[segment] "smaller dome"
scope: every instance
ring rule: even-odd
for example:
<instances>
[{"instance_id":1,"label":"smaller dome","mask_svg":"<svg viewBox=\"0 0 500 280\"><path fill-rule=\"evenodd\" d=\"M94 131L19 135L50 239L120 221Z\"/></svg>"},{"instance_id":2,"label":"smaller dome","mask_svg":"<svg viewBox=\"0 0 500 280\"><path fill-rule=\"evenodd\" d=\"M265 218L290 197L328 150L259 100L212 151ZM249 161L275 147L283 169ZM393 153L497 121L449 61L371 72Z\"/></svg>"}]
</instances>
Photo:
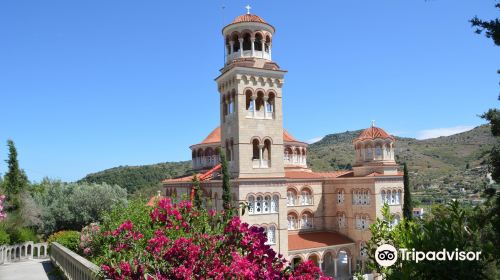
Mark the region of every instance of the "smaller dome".
<instances>
[{"instance_id":1,"label":"smaller dome","mask_svg":"<svg viewBox=\"0 0 500 280\"><path fill-rule=\"evenodd\" d=\"M368 128L361 132L359 136L354 140L354 142L367 140L384 139L390 139L394 141L395 139L394 137L390 135L381 128L380 128L373 126Z\"/></svg>"},{"instance_id":2,"label":"smaller dome","mask_svg":"<svg viewBox=\"0 0 500 280\"><path fill-rule=\"evenodd\" d=\"M239 23L244 22L255 22L266 23L266 21L260 17L256 15L252 14L244 14L237 17L233 20L231 24Z\"/></svg>"}]
</instances>

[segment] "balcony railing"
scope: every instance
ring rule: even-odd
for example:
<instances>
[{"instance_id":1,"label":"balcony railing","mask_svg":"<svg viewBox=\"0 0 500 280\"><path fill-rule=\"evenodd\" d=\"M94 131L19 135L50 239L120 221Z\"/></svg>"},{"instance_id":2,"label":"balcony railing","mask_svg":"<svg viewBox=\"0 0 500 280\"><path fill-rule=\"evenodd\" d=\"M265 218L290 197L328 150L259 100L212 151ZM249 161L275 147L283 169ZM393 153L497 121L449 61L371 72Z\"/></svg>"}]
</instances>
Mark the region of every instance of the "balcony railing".
<instances>
[{"instance_id":1,"label":"balcony railing","mask_svg":"<svg viewBox=\"0 0 500 280\"><path fill-rule=\"evenodd\" d=\"M196 169L213 167L220 163L220 156L218 155L215 155L211 156L207 156L197 157L193 159L193 168Z\"/></svg>"},{"instance_id":2,"label":"balcony railing","mask_svg":"<svg viewBox=\"0 0 500 280\"><path fill-rule=\"evenodd\" d=\"M270 164L270 160L253 159L253 164L252 162L253 168L269 168Z\"/></svg>"}]
</instances>

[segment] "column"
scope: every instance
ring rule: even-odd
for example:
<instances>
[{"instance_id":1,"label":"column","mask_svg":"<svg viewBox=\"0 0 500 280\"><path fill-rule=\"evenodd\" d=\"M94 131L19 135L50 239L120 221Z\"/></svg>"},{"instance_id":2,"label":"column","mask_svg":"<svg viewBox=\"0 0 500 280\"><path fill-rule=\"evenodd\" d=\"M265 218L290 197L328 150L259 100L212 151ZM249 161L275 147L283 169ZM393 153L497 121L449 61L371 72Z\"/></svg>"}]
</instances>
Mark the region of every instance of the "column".
<instances>
[{"instance_id":1,"label":"column","mask_svg":"<svg viewBox=\"0 0 500 280\"><path fill-rule=\"evenodd\" d=\"M240 57L243 57L243 43L244 39L243 38L239 38L238 40L239 42L240 48L239 52L240 50Z\"/></svg>"},{"instance_id":2,"label":"column","mask_svg":"<svg viewBox=\"0 0 500 280\"><path fill-rule=\"evenodd\" d=\"M259 161L260 159L259 166L262 167L263 165L263 150L264 146L263 144L259 144Z\"/></svg>"},{"instance_id":3,"label":"column","mask_svg":"<svg viewBox=\"0 0 500 280\"><path fill-rule=\"evenodd\" d=\"M349 277L351 274L351 266L352 258L350 255L348 258L348 267Z\"/></svg>"},{"instance_id":4,"label":"column","mask_svg":"<svg viewBox=\"0 0 500 280\"><path fill-rule=\"evenodd\" d=\"M267 103L268 97L269 96L264 96L264 118L267 118L267 107L268 101Z\"/></svg>"},{"instance_id":5,"label":"column","mask_svg":"<svg viewBox=\"0 0 500 280\"><path fill-rule=\"evenodd\" d=\"M262 50L262 58L264 58L265 50L265 39L263 38L261 42Z\"/></svg>"},{"instance_id":6,"label":"column","mask_svg":"<svg viewBox=\"0 0 500 280\"><path fill-rule=\"evenodd\" d=\"M270 42L269 47L269 60L273 59L271 57L271 46L272 46Z\"/></svg>"},{"instance_id":7,"label":"column","mask_svg":"<svg viewBox=\"0 0 500 280\"><path fill-rule=\"evenodd\" d=\"M318 262L319 266L321 272L323 272L323 261L321 258Z\"/></svg>"},{"instance_id":8,"label":"column","mask_svg":"<svg viewBox=\"0 0 500 280\"><path fill-rule=\"evenodd\" d=\"M232 55L233 54L234 46L234 41L232 40L229 42L230 46L230 50L229 54Z\"/></svg>"},{"instance_id":9,"label":"column","mask_svg":"<svg viewBox=\"0 0 500 280\"><path fill-rule=\"evenodd\" d=\"M337 260L339 259L335 258L333 259L334 265L334 277L337 277Z\"/></svg>"},{"instance_id":10,"label":"column","mask_svg":"<svg viewBox=\"0 0 500 280\"><path fill-rule=\"evenodd\" d=\"M254 45L255 41L255 37L251 37L251 56L254 57L255 55L255 47Z\"/></svg>"},{"instance_id":11,"label":"column","mask_svg":"<svg viewBox=\"0 0 500 280\"><path fill-rule=\"evenodd\" d=\"M251 97L251 101L253 105L253 108L252 117L255 118L256 112L256 95L252 95Z\"/></svg>"}]
</instances>

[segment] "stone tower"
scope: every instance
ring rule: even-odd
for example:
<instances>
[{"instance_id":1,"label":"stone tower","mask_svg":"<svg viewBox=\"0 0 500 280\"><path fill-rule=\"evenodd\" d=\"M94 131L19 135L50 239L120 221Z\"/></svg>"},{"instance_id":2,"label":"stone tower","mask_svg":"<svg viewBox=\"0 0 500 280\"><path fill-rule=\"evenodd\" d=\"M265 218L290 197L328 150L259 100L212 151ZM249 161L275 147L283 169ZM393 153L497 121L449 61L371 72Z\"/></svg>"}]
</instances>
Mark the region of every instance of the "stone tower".
<instances>
[{"instance_id":1,"label":"stone tower","mask_svg":"<svg viewBox=\"0 0 500 280\"><path fill-rule=\"evenodd\" d=\"M282 116L282 87L286 71L280 69L278 65L272 61L272 41L275 30L273 26L264 21L261 17L248 13L237 17L222 30L225 46L225 64L216 80L220 97L220 111L221 145L229 162L231 173L234 178L275 178L284 177L283 121Z\"/></svg>"}]
</instances>

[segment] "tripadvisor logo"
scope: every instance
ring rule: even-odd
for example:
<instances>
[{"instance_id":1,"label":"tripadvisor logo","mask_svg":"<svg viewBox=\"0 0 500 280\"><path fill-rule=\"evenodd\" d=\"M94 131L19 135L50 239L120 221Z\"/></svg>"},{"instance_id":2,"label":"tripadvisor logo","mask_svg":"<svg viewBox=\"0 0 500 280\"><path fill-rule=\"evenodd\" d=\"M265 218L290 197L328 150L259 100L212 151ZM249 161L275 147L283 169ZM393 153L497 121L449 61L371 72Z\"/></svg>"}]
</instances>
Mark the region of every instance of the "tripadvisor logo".
<instances>
[{"instance_id":1,"label":"tripadvisor logo","mask_svg":"<svg viewBox=\"0 0 500 280\"><path fill-rule=\"evenodd\" d=\"M416 251L415 249L409 250L405 248L400 248L399 253L403 261L409 260L417 263L424 260L431 261L475 261L479 260L482 251L475 251L477 252L469 251L459 251L457 248L453 251L449 251L445 249L438 251L430 251L426 252L420 251ZM387 267L393 265L397 261L398 257L398 250L393 246L389 244L384 244L379 246L376 250L375 255L375 259L378 264L382 266Z\"/></svg>"}]
</instances>

